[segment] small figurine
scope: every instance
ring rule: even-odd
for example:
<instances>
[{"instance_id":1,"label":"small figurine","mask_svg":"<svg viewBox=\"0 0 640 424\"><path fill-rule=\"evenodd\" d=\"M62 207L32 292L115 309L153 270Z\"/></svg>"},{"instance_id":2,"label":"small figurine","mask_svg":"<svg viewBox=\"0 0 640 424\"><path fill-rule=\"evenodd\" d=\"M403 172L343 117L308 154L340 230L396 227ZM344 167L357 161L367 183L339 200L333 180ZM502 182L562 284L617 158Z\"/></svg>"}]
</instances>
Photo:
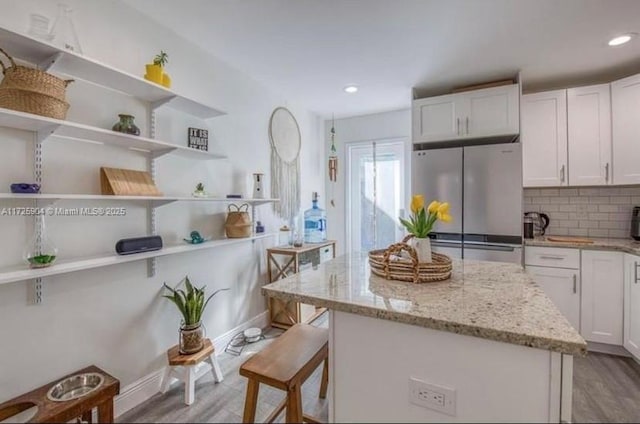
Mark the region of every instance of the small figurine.
<instances>
[{"instance_id":1,"label":"small figurine","mask_svg":"<svg viewBox=\"0 0 640 424\"><path fill-rule=\"evenodd\" d=\"M192 244L200 244L206 241L199 233L198 231L192 231L190 234L191 239L182 239L186 242Z\"/></svg>"},{"instance_id":2,"label":"small figurine","mask_svg":"<svg viewBox=\"0 0 640 424\"><path fill-rule=\"evenodd\" d=\"M195 190L192 194L195 197L207 197L207 193L206 193L204 185L202 183L198 183Z\"/></svg>"},{"instance_id":3,"label":"small figurine","mask_svg":"<svg viewBox=\"0 0 640 424\"><path fill-rule=\"evenodd\" d=\"M38 194L41 188L39 184L23 183L15 183L10 186L12 193L17 194Z\"/></svg>"},{"instance_id":4,"label":"small figurine","mask_svg":"<svg viewBox=\"0 0 640 424\"><path fill-rule=\"evenodd\" d=\"M265 228L261 221L257 221L256 228L256 233L263 233L265 232Z\"/></svg>"}]
</instances>

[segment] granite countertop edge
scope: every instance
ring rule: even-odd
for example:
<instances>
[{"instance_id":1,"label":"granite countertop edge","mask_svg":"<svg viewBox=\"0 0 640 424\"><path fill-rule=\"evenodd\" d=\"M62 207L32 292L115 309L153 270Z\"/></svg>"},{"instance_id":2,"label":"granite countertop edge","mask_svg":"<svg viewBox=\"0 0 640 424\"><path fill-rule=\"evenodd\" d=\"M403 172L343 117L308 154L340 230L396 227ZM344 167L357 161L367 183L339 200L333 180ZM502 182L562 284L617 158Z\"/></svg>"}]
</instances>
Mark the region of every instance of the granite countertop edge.
<instances>
[{"instance_id":1,"label":"granite countertop edge","mask_svg":"<svg viewBox=\"0 0 640 424\"><path fill-rule=\"evenodd\" d=\"M587 352L587 343L578 343L532 335L524 334L461 323L418 316L401 312L384 310L367 306L335 301L263 287L261 293L283 300L304 303L333 310L401 323L419 326L440 331L445 331L457 334L483 338L489 340L558 352L563 354L585 356Z\"/></svg>"},{"instance_id":2,"label":"granite countertop edge","mask_svg":"<svg viewBox=\"0 0 640 424\"><path fill-rule=\"evenodd\" d=\"M524 246L541 247L570 248L586 250L600 250L619 251L640 256L640 241L636 241L631 238L626 239L606 238L587 238L594 242L589 244L584 243L562 242L549 241L546 237L538 237L534 239L524 239ZM571 237L569 236L558 236L561 237Z\"/></svg>"}]
</instances>

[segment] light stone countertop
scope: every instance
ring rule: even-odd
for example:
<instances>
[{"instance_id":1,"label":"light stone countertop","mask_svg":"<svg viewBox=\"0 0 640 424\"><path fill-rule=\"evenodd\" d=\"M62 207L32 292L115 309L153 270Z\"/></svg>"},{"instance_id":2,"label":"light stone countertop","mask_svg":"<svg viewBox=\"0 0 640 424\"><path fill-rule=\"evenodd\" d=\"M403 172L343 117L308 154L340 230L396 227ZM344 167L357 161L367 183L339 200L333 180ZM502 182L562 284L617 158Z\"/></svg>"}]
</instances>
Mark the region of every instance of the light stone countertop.
<instances>
[{"instance_id":1,"label":"light stone countertop","mask_svg":"<svg viewBox=\"0 0 640 424\"><path fill-rule=\"evenodd\" d=\"M566 248L572 248L590 250L603 250L620 251L632 254L640 255L640 242L636 241L631 238L620 239L614 238L605 238L583 237L593 241L592 244L564 242L556 242L548 241L546 237L537 237L534 239L525 239L524 242L525 246L551 247ZM568 236L558 236L561 237L570 237Z\"/></svg>"},{"instance_id":2,"label":"light stone countertop","mask_svg":"<svg viewBox=\"0 0 640 424\"><path fill-rule=\"evenodd\" d=\"M447 281L432 283L416 284L384 279L371 274L366 254L355 253L344 255L319 265L317 269L310 269L263 287L263 294L287 301L295 301L345 312L455 333L575 355L585 355L587 343L525 272L521 266L515 264L454 259L452 277Z\"/></svg>"}]
</instances>

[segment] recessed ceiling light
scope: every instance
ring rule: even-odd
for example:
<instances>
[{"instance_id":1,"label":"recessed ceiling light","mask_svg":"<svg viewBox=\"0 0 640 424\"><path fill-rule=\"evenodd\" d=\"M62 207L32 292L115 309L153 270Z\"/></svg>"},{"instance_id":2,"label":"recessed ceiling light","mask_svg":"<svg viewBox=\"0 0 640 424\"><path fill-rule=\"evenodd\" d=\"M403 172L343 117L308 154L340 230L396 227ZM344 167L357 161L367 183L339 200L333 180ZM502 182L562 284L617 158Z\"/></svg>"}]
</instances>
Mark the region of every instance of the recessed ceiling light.
<instances>
[{"instance_id":1,"label":"recessed ceiling light","mask_svg":"<svg viewBox=\"0 0 640 424\"><path fill-rule=\"evenodd\" d=\"M630 41L635 35L636 34L630 33L629 34L625 34L620 36L618 36L610 40L608 43L609 46L618 46L626 43Z\"/></svg>"},{"instance_id":2,"label":"recessed ceiling light","mask_svg":"<svg viewBox=\"0 0 640 424\"><path fill-rule=\"evenodd\" d=\"M343 88L346 93L352 94L357 92L358 91L358 87L354 85L349 85Z\"/></svg>"}]
</instances>

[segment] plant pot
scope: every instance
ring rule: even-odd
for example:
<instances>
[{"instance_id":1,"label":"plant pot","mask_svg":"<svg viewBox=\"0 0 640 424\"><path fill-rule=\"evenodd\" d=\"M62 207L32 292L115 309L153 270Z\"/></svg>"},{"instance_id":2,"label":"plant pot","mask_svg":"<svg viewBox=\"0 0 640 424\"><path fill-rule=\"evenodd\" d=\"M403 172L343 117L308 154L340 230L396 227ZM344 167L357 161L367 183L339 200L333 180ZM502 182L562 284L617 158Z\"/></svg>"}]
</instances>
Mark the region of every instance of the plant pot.
<instances>
[{"instance_id":1,"label":"plant pot","mask_svg":"<svg viewBox=\"0 0 640 424\"><path fill-rule=\"evenodd\" d=\"M163 78L163 70L162 66L154 64L146 64L146 73L145 78L148 80L158 84L162 84Z\"/></svg>"},{"instance_id":2,"label":"plant pot","mask_svg":"<svg viewBox=\"0 0 640 424\"><path fill-rule=\"evenodd\" d=\"M416 252L419 263L432 263L432 253L430 239L428 238L421 238L413 237L411 240L411 245Z\"/></svg>"},{"instance_id":3,"label":"plant pot","mask_svg":"<svg viewBox=\"0 0 640 424\"><path fill-rule=\"evenodd\" d=\"M164 87L169 89L171 86L171 79L169 75L165 73L163 73L162 76L162 81L161 83Z\"/></svg>"},{"instance_id":4,"label":"plant pot","mask_svg":"<svg viewBox=\"0 0 640 424\"><path fill-rule=\"evenodd\" d=\"M188 325L181 325L179 343L179 349L181 354L190 355L198 352L204 348L204 331L201 322L196 323L198 324Z\"/></svg>"}]
</instances>

